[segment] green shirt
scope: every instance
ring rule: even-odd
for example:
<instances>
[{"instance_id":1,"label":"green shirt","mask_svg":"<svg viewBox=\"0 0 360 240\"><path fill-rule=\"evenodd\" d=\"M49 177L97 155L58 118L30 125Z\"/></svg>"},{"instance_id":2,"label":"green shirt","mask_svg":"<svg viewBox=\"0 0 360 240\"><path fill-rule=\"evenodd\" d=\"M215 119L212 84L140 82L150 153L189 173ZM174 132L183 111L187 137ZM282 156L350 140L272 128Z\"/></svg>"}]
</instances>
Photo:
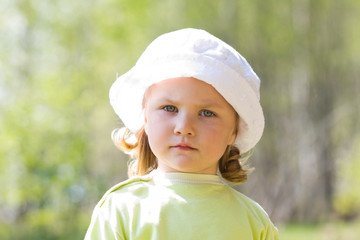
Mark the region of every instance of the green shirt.
<instances>
[{"instance_id":1,"label":"green shirt","mask_svg":"<svg viewBox=\"0 0 360 240\"><path fill-rule=\"evenodd\" d=\"M131 240L135 239L152 240L217 240L222 239L229 240L236 239L251 240L278 240L278 233L265 211L254 201L223 183L220 177L215 175L180 173L164 173L157 170L146 176L132 178L115 186L108 191L96 206L85 239L122 239Z\"/></svg>"}]
</instances>

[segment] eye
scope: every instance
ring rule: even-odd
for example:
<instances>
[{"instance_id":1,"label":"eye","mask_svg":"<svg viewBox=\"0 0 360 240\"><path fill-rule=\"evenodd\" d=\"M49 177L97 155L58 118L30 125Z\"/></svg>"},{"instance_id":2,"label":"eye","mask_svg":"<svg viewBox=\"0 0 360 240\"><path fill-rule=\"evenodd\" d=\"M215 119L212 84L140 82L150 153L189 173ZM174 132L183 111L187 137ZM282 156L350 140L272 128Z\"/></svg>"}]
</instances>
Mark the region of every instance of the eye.
<instances>
[{"instance_id":1,"label":"eye","mask_svg":"<svg viewBox=\"0 0 360 240\"><path fill-rule=\"evenodd\" d=\"M202 110L200 114L201 116L208 117L212 117L216 115L211 111L207 110L206 110Z\"/></svg>"},{"instance_id":2,"label":"eye","mask_svg":"<svg viewBox=\"0 0 360 240\"><path fill-rule=\"evenodd\" d=\"M177 112L177 108L176 107L171 105L166 105L168 106L163 107L164 110L168 112Z\"/></svg>"}]
</instances>

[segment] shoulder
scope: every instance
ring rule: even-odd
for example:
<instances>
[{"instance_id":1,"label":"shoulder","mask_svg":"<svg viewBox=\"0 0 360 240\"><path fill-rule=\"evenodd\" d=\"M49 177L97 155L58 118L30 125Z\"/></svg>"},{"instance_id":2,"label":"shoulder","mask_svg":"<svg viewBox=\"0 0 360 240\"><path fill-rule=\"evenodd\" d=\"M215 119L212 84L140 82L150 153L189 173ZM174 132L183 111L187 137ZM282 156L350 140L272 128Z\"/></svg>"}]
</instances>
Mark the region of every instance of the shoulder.
<instances>
[{"instance_id":1,"label":"shoulder","mask_svg":"<svg viewBox=\"0 0 360 240\"><path fill-rule=\"evenodd\" d=\"M144 175L146 176L136 176L124 181L117 184L112 187L106 192L98 203L98 207L101 207L105 202L110 201L113 197L117 198L119 197L125 199L123 198L130 197L127 195L135 195L132 193L135 193L146 189L147 188L146 183L150 182L152 180L152 176L148 175Z\"/></svg>"},{"instance_id":2,"label":"shoulder","mask_svg":"<svg viewBox=\"0 0 360 240\"><path fill-rule=\"evenodd\" d=\"M233 193L233 195L237 200L238 203L247 210L248 214L254 218L264 223L271 222L269 217L266 211L254 200L240 192L230 187L229 187Z\"/></svg>"},{"instance_id":3,"label":"shoulder","mask_svg":"<svg viewBox=\"0 0 360 240\"><path fill-rule=\"evenodd\" d=\"M132 214L132 210L140 201L144 194L138 194L142 192L144 193L149 186L148 181L149 183L153 177L147 174L146 176L134 177L119 183L109 189L103 196L96 206L93 212L91 222L85 239L115 239L114 237L117 236L116 239L124 239L126 234L128 234L127 228L129 230L128 224Z\"/></svg>"},{"instance_id":4,"label":"shoulder","mask_svg":"<svg viewBox=\"0 0 360 240\"><path fill-rule=\"evenodd\" d=\"M251 227L254 232L258 227L260 231L264 236L267 236L263 239L278 239L278 231L265 210L255 201L254 200L239 192L234 189L232 189L234 195L237 199L241 206L242 205L246 210L246 214L249 220L251 219Z\"/></svg>"}]
</instances>

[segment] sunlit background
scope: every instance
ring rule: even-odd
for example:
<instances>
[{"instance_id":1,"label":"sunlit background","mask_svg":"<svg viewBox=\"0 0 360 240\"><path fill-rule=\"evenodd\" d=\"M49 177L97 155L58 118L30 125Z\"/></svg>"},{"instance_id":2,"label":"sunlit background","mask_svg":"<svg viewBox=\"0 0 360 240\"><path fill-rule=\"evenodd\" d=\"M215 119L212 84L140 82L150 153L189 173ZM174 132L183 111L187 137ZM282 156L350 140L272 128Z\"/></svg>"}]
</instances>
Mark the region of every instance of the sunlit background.
<instances>
[{"instance_id":1,"label":"sunlit background","mask_svg":"<svg viewBox=\"0 0 360 240\"><path fill-rule=\"evenodd\" d=\"M247 182L238 188L263 206L280 230L281 240L307 239L346 240L359 239L360 231L360 42L360 0L331 1L327 0L87 0L80 1L0 0L0 239L82 239L89 224L93 208L106 190L126 178L127 157L115 148L110 138L111 131L122 124L109 106L108 91L117 74L123 74L132 66L148 44L160 34L186 27L202 28L226 41L244 55L262 80L261 98L266 120L266 129L250 163L256 168Z\"/></svg>"}]
</instances>

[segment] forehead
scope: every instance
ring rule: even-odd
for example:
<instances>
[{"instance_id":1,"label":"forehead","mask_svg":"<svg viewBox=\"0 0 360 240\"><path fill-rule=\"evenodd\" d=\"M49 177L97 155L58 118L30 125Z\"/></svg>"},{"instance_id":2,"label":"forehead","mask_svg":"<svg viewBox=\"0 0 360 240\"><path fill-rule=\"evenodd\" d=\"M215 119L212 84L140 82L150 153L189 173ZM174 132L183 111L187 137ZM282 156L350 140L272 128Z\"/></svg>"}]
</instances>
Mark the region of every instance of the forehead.
<instances>
[{"instance_id":1,"label":"forehead","mask_svg":"<svg viewBox=\"0 0 360 240\"><path fill-rule=\"evenodd\" d=\"M144 100L154 99L166 98L170 100L179 101L179 100L186 101L196 101L212 103L219 103L228 104L221 94L217 92L215 88L209 84L203 81L190 77L180 77L178 78L166 79L150 86L145 93Z\"/></svg>"}]
</instances>

